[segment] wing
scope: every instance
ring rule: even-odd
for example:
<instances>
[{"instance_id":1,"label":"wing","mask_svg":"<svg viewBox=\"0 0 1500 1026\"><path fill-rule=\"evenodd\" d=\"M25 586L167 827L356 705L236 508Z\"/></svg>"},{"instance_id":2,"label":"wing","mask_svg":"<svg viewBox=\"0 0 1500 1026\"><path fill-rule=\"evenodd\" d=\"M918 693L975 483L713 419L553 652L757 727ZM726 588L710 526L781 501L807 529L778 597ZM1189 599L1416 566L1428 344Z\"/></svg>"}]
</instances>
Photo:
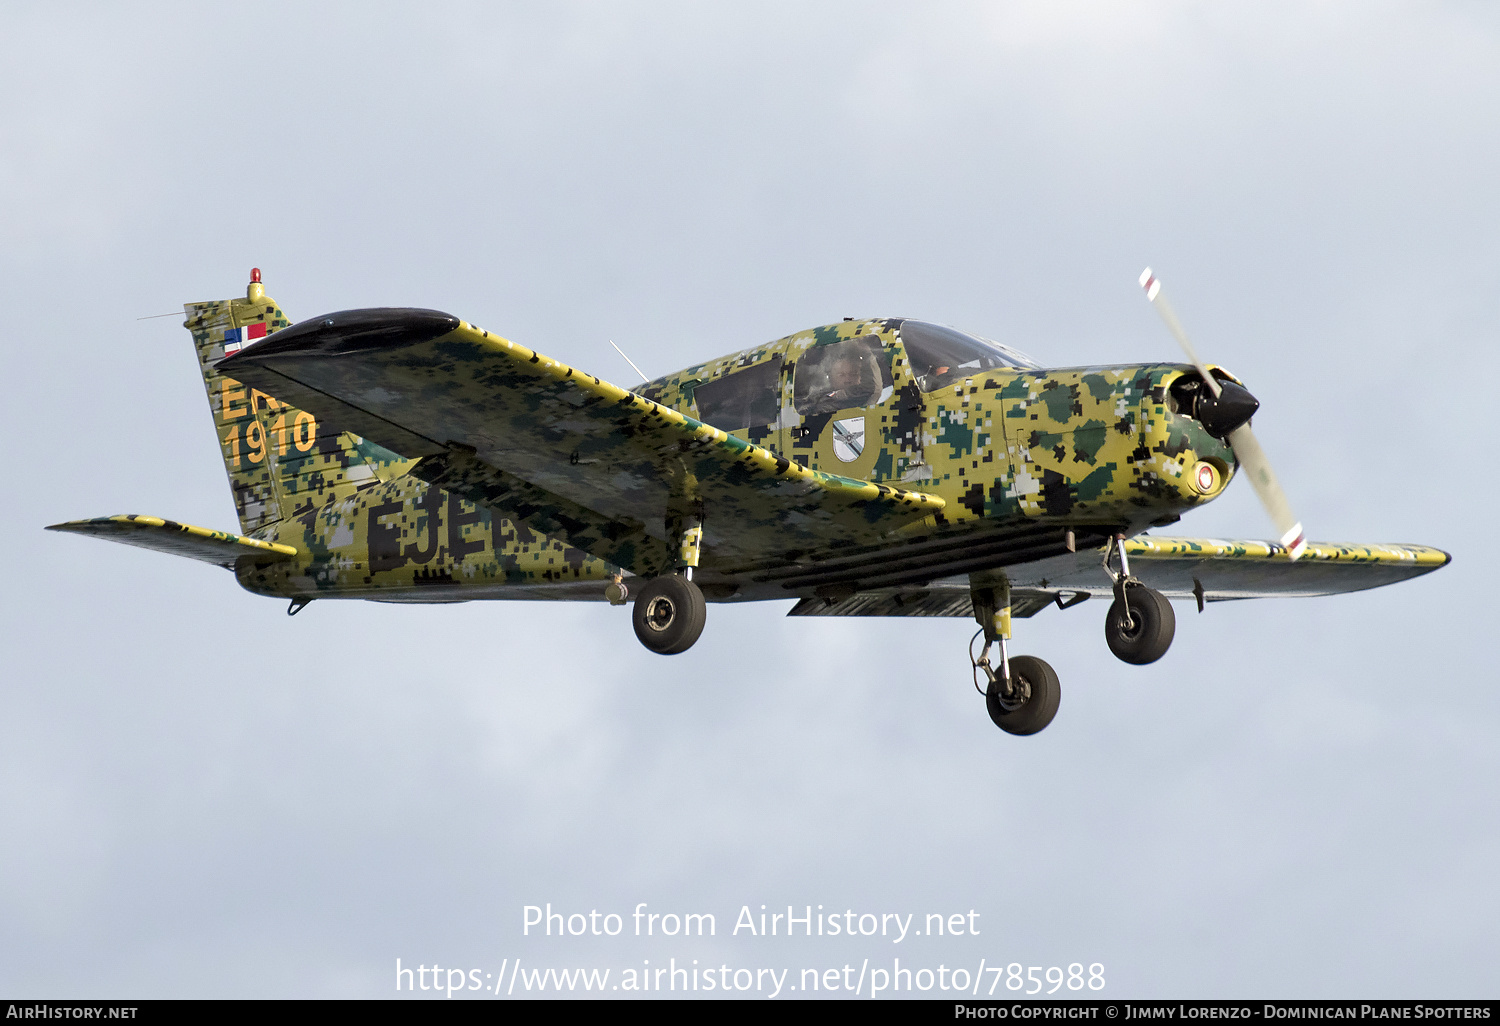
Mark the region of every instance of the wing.
<instances>
[{"instance_id":1,"label":"wing","mask_svg":"<svg viewBox=\"0 0 1500 1026\"><path fill-rule=\"evenodd\" d=\"M1208 601L1252 598L1330 595L1365 590L1413 578L1442 567L1452 560L1448 553L1431 547L1401 544L1309 543L1299 560L1292 560L1284 547L1271 542L1139 536L1125 543L1131 571L1144 583L1170 597L1202 596ZM1097 594L1109 593L1108 582L1092 589ZM1054 588L1065 586L1065 578L1050 582ZM1099 574L1086 575L1092 584Z\"/></svg>"},{"instance_id":2,"label":"wing","mask_svg":"<svg viewBox=\"0 0 1500 1026\"><path fill-rule=\"evenodd\" d=\"M341 312L294 325L222 362L221 371L420 463L411 472L638 574L660 570L669 558L667 522L676 516L701 516L704 527L704 566L730 573L797 560L806 555L880 540L903 525L942 510L942 498L807 470L767 450L437 311L386 309Z\"/></svg>"},{"instance_id":3,"label":"wing","mask_svg":"<svg viewBox=\"0 0 1500 1026\"><path fill-rule=\"evenodd\" d=\"M1251 598L1320 596L1365 590L1417 577L1446 565L1452 556L1436 548L1402 544L1310 543L1298 561L1291 560L1284 547L1268 542L1138 536L1125 544L1132 575L1169 597L1209 602ZM1012 584L1013 616L1028 617L1052 604L1080 600L1078 596L1110 597L1111 583L1101 568L1102 548L1005 568ZM972 616L966 580L948 579L924 588L892 588L858 593L835 600L808 598L798 603L788 615L879 616Z\"/></svg>"},{"instance_id":4,"label":"wing","mask_svg":"<svg viewBox=\"0 0 1500 1026\"><path fill-rule=\"evenodd\" d=\"M263 541L249 537L142 515L118 515L49 525L46 529L94 536L126 544L187 557L233 569L241 559L252 559L259 562L273 561L294 557L299 550L289 545Z\"/></svg>"}]
</instances>

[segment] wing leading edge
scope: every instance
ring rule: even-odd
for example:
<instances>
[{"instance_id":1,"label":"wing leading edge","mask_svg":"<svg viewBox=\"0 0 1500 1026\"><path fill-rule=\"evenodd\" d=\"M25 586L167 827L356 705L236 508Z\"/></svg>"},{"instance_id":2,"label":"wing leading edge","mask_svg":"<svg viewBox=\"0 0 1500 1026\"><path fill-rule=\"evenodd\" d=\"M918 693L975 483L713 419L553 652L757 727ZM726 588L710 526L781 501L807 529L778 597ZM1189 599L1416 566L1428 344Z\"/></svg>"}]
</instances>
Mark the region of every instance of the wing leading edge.
<instances>
[{"instance_id":1,"label":"wing leading edge","mask_svg":"<svg viewBox=\"0 0 1500 1026\"><path fill-rule=\"evenodd\" d=\"M811 471L764 449L436 310L349 310L305 321L273 335L220 364L221 371L409 458L423 458L411 472L638 574L659 571L670 558L667 524L674 516L702 516L705 566L730 573L798 559L805 555L881 540L904 525L942 511L940 497Z\"/></svg>"},{"instance_id":2,"label":"wing leading edge","mask_svg":"<svg viewBox=\"0 0 1500 1026\"><path fill-rule=\"evenodd\" d=\"M1208 601L1250 598L1332 595L1370 589L1420 576L1446 565L1453 557L1440 549L1406 544L1310 543L1299 559L1293 560L1284 547L1271 542L1140 536L1127 542L1126 549L1133 573L1148 585L1171 597L1188 597L1202 593Z\"/></svg>"},{"instance_id":3,"label":"wing leading edge","mask_svg":"<svg viewBox=\"0 0 1500 1026\"><path fill-rule=\"evenodd\" d=\"M1450 554L1432 547L1403 544L1310 543L1297 561L1290 558L1286 549L1271 542L1140 536L1125 542L1132 575L1168 597L1209 602L1272 597L1307 597L1355 592L1404 581L1433 571L1452 561ZM1049 605L1083 595L1110 597L1112 586L1100 567L1103 550L1092 550L1006 568L1013 587L1013 616L1030 616ZM805 598L789 615L894 616L972 616L966 580L950 579L923 589L886 589L858 593L836 602Z\"/></svg>"}]
</instances>

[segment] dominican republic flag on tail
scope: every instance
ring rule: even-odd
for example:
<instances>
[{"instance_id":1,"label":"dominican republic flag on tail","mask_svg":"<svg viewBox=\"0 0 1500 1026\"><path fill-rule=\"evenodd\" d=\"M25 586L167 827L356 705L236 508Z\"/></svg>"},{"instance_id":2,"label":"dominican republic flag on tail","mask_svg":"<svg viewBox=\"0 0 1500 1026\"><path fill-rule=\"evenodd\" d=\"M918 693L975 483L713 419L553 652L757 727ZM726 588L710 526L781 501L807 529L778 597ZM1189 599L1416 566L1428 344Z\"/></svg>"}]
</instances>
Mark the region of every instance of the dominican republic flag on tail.
<instances>
[{"instance_id":1,"label":"dominican republic flag on tail","mask_svg":"<svg viewBox=\"0 0 1500 1026\"><path fill-rule=\"evenodd\" d=\"M226 357L237 353L245 347L267 336L267 325L261 321L244 327L227 329L225 334L224 345L224 352Z\"/></svg>"}]
</instances>

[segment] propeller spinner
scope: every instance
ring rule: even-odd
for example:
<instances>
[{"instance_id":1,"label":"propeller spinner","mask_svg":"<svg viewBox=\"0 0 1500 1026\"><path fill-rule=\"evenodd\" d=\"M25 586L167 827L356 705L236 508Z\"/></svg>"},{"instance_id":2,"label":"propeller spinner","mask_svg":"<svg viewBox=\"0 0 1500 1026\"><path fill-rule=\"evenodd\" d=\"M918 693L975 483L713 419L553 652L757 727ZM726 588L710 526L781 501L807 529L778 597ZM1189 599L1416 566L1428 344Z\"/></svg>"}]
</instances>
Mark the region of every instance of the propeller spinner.
<instances>
[{"instance_id":1,"label":"propeller spinner","mask_svg":"<svg viewBox=\"0 0 1500 1026\"><path fill-rule=\"evenodd\" d=\"M1248 391L1232 383L1218 381L1200 360L1170 305L1162 293L1161 284L1148 266L1139 280L1147 295L1200 375L1210 394L1195 407L1195 415L1211 432L1225 436L1280 535L1279 541L1293 560L1298 559L1306 549L1305 532L1294 514L1264 452L1249 427L1248 420L1259 404Z\"/></svg>"}]
</instances>

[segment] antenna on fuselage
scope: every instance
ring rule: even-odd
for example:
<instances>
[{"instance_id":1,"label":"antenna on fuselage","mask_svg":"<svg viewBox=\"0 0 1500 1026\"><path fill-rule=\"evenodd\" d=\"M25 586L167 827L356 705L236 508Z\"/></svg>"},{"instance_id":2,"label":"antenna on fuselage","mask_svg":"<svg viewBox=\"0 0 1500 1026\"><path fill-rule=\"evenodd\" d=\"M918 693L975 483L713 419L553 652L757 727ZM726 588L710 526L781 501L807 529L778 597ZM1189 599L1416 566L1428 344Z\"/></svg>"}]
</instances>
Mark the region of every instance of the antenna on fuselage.
<instances>
[{"instance_id":1,"label":"antenna on fuselage","mask_svg":"<svg viewBox=\"0 0 1500 1026\"><path fill-rule=\"evenodd\" d=\"M623 350L610 339L610 343L632 368L641 378L642 384L649 380L646 376L623 351Z\"/></svg>"}]
</instances>

